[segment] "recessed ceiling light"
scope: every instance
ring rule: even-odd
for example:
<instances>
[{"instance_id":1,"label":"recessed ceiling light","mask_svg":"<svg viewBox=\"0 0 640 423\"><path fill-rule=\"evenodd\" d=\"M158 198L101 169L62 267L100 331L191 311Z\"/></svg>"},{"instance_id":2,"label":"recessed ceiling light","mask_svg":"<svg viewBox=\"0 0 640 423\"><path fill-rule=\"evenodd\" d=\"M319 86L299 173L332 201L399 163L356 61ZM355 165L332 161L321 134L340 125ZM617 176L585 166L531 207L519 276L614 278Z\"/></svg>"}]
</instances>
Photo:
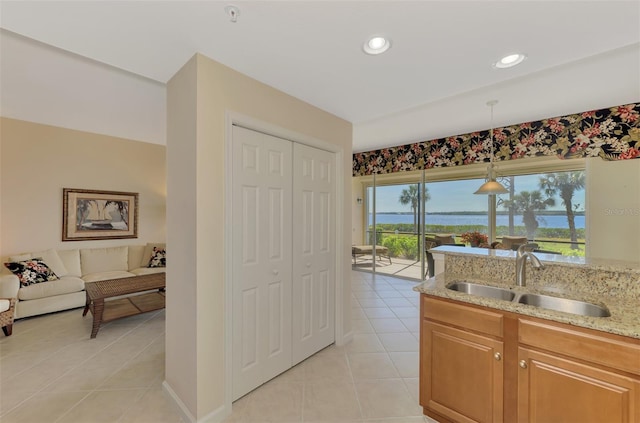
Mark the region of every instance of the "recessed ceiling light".
<instances>
[{"instance_id":1,"label":"recessed ceiling light","mask_svg":"<svg viewBox=\"0 0 640 423\"><path fill-rule=\"evenodd\" d=\"M525 54L518 53L514 54L511 54L503 57L492 65L496 68L507 68L515 66L521 63L525 60L527 56Z\"/></svg>"},{"instance_id":2,"label":"recessed ceiling light","mask_svg":"<svg viewBox=\"0 0 640 423\"><path fill-rule=\"evenodd\" d=\"M391 44L390 39L380 36L374 36L364 43L363 48L364 52L371 55L375 55L380 54L386 51L390 48Z\"/></svg>"}]
</instances>

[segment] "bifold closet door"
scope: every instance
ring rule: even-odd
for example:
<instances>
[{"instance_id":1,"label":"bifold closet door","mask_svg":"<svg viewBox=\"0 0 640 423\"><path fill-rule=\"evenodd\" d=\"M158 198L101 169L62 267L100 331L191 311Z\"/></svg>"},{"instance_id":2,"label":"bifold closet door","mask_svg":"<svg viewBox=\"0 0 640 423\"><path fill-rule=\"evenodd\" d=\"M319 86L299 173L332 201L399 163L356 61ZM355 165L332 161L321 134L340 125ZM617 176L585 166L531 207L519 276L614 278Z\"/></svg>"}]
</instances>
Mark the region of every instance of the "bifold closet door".
<instances>
[{"instance_id":1,"label":"bifold closet door","mask_svg":"<svg viewBox=\"0 0 640 423\"><path fill-rule=\"evenodd\" d=\"M233 222L232 252L233 258L233 323L232 344L233 400L239 398L292 366L292 316L291 312L292 294L292 142L240 127L233 126L232 194Z\"/></svg>"},{"instance_id":2,"label":"bifold closet door","mask_svg":"<svg viewBox=\"0 0 640 423\"><path fill-rule=\"evenodd\" d=\"M336 209L335 155L323 150L295 143L293 147L294 172L293 187L293 361L294 365L334 342L335 300L335 231Z\"/></svg>"}]
</instances>

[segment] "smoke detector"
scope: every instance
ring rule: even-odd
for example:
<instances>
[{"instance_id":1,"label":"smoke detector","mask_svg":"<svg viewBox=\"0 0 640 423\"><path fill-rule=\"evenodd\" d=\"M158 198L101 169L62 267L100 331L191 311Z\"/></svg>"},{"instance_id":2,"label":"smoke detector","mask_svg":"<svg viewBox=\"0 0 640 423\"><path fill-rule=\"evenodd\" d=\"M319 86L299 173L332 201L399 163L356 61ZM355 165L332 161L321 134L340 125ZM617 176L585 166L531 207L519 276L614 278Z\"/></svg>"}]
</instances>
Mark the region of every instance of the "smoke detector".
<instances>
[{"instance_id":1,"label":"smoke detector","mask_svg":"<svg viewBox=\"0 0 640 423\"><path fill-rule=\"evenodd\" d=\"M240 12L239 8L234 5L227 5L224 9L225 13L229 16L232 23L236 23Z\"/></svg>"}]
</instances>

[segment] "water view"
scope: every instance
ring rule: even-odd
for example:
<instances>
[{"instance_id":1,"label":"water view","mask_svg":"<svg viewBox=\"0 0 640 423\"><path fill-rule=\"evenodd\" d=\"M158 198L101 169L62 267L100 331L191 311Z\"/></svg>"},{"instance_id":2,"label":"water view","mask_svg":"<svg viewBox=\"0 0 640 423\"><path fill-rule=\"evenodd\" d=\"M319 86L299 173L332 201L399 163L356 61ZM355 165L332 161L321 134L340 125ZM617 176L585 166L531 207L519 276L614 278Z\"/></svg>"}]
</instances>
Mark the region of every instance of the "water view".
<instances>
[{"instance_id":1,"label":"water view","mask_svg":"<svg viewBox=\"0 0 640 423\"><path fill-rule=\"evenodd\" d=\"M461 214L433 214L427 213L426 220L426 225L454 225L458 226L469 225L487 225L487 215ZM411 213L377 213L376 218L376 224L413 224L414 215ZM568 228L568 223L566 215L540 215L536 217L539 224L539 228ZM509 222L509 216L504 214L500 214L496 216L496 226L508 226ZM585 215L577 215L575 218L575 225L577 229L585 229ZM524 225L521 213L514 216L514 224L518 226ZM369 214L369 223L373 223L372 214Z\"/></svg>"}]
</instances>

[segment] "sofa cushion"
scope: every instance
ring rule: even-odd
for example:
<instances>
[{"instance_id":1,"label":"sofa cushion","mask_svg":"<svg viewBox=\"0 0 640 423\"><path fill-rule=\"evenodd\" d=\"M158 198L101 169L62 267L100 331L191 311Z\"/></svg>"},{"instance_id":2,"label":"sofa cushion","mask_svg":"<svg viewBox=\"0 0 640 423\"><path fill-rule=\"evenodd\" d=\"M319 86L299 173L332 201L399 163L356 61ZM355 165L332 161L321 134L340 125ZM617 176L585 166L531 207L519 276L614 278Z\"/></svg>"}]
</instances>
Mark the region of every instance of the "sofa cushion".
<instances>
[{"instance_id":1,"label":"sofa cushion","mask_svg":"<svg viewBox=\"0 0 640 423\"><path fill-rule=\"evenodd\" d=\"M65 276L69 273L66 267L59 256L56 250L52 249L31 253L32 257L41 257L42 259L53 272L59 277Z\"/></svg>"},{"instance_id":2,"label":"sofa cushion","mask_svg":"<svg viewBox=\"0 0 640 423\"><path fill-rule=\"evenodd\" d=\"M166 249L154 248L153 251L152 255L147 267L152 268L162 267L166 267Z\"/></svg>"},{"instance_id":3,"label":"sofa cushion","mask_svg":"<svg viewBox=\"0 0 640 423\"><path fill-rule=\"evenodd\" d=\"M84 281L78 277L66 276L57 280L35 284L21 288L18 293L18 298L21 300L30 300L66 294L81 291L84 289Z\"/></svg>"},{"instance_id":4,"label":"sofa cushion","mask_svg":"<svg viewBox=\"0 0 640 423\"><path fill-rule=\"evenodd\" d=\"M21 286L26 287L30 285L59 279L57 275L46 265L46 263L39 258L22 261L5 263L6 267L19 278Z\"/></svg>"},{"instance_id":5,"label":"sofa cushion","mask_svg":"<svg viewBox=\"0 0 640 423\"><path fill-rule=\"evenodd\" d=\"M131 270L131 273L135 274L137 276L152 274L163 273L166 271L166 268L160 267L151 268L145 267L135 269Z\"/></svg>"},{"instance_id":6,"label":"sofa cushion","mask_svg":"<svg viewBox=\"0 0 640 423\"><path fill-rule=\"evenodd\" d=\"M139 267L148 267L152 256L153 254L154 248L165 250L166 250L166 243L147 243L145 247L145 249Z\"/></svg>"},{"instance_id":7,"label":"sofa cushion","mask_svg":"<svg viewBox=\"0 0 640 423\"><path fill-rule=\"evenodd\" d=\"M89 274L83 275L82 279L86 282L94 282L103 280L116 279L131 277L136 276L135 274L127 271L108 271L106 272L100 272Z\"/></svg>"},{"instance_id":8,"label":"sofa cushion","mask_svg":"<svg viewBox=\"0 0 640 423\"><path fill-rule=\"evenodd\" d=\"M139 267L145 250L145 245L128 245L128 266L129 266L128 270L130 271Z\"/></svg>"},{"instance_id":9,"label":"sofa cushion","mask_svg":"<svg viewBox=\"0 0 640 423\"><path fill-rule=\"evenodd\" d=\"M29 260L33 258L34 256L30 253L23 253L25 254L13 255L15 256L10 256L9 259L10 262L17 262Z\"/></svg>"},{"instance_id":10,"label":"sofa cushion","mask_svg":"<svg viewBox=\"0 0 640 423\"><path fill-rule=\"evenodd\" d=\"M79 249L73 249L69 250L58 250L58 255L65 266L67 270L67 276L73 276L80 277L82 274L80 262L80 254Z\"/></svg>"},{"instance_id":11,"label":"sofa cushion","mask_svg":"<svg viewBox=\"0 0 640 423\"><path fill-rule=\"evenodd\" d=\"M119 247L84 249L80 250L81 265L83 278L84 280L84 275L96 273L118 271L122 271L126 272L128 269L128 251L127 246L123 246Z\"/></svg>"}]
</instances>

